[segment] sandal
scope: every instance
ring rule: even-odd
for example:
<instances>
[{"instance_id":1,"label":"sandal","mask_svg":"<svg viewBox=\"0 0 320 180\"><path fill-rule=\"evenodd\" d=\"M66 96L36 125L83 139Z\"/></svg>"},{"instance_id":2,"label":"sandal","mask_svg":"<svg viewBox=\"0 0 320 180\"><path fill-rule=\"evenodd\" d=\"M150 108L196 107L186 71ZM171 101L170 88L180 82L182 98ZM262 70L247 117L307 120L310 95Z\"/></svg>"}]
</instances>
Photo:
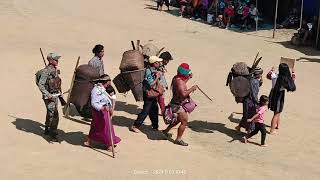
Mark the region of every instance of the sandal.
<instances>
[{"instance_id":1,"label":"sandal","mask_svg":"<svg viewBox=\"0 0 320 180\"><path fill-rule=\"evenodd\" d=\"M165 130L160 131L162 132L164 136L168 139L172 138L173 135L171 133L165 132Z\"/></svg>"},{"instance_id":2,"label":"sandal","mask_svg":"<svg viewBox=\"0 0 320 180\"><path fill-rule=\"evenodd\" d=\"M174 143L178 145L184 146L188 146L188 143L187 143L182 140L175 140Z\"/></svg>"}]
</instances>

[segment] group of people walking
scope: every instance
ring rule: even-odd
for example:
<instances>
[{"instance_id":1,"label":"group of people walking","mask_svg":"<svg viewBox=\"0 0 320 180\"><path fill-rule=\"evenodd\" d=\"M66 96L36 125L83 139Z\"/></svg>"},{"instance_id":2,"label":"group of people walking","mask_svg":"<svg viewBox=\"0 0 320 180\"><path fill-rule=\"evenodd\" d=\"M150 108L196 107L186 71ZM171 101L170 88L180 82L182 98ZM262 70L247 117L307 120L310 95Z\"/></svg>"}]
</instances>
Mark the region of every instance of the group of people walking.
<instances>
[{"instance_id":1,"label":"group of people walking","mask_svg":"<svg viewBox=\"0 0 320 180\"><path fill-rule=\"evenodd\" d=\"M145 74L143 82L143 108L129 129L133 132L138 133L146 118L150 117L152 129L158 131L159 125L159 106L160 108L160 115L166 118L171 117L168 127L161 131L166 139L172 138L170 131L173 127L179 125L174 143L183 146L189 146L182 138L188 122L188 114L192 112L196 105L189 96L198 89L197 84L188 89L187 83L192 77L192 72L190 66L186 63L182 63L177 69L177 73L173 78L169 86L165 78L166 66L173 58L169 52L163 52L159 57L155 56L145 56ZM262 95L258 101L259 88L262 84L262 70L258 68L254 70L253 76L250 80L250 94L242 99L243 107L243 117L236 129L240 131L241 126L247 130L247 135L243 138L245 142L260 131L262 135L261 138L261 145L265 147L266 131L264 121L264 115L268 108L275 113L271 122L271 128L270 133L274 134L276 129L279 129L280 117L284 105L285 91L295 91L295 74L290 72L288 65L281 63L279 66L279 72L275 73L275 68L272 68L267 75L268 79L272 80L272 88L269 97ZM87 63L99 73L100 77L94 81L94 87L91 92L90 101L92 108L92 120L88 137L84 145L91 147L94 142L105 144L108 151L115 147L122 140L115 133L112 123L116 99L116 93L111 84L111 79L109 75L105 74L103 61L104 51L103 45L98 44L93 49L94 57ZM44 134L49 136L52 141L58 141L57 136L57 129L59 120L58 109L58 96L61 95L61 80L57 68L61 56L55 53L50 53L47 57L49 64L40 72L37 80L37 84L42 94L47 111ZM167 106L165 105L164 94L166 90L172 91L172 98Z\"/></svg>"},{"instance_id":2,"label":"group of people walking","mask_svg":"<svg viewBox=\"0 0 320 180\"><path fill-rule=\"evenodd\" d=\"M248 139L255 135L260 131L261 133L261 146L266 146L266 137L267 131L265 127L265 114L269 108L274 114L271 123L270 134L276 134L276 129L279 129L280 120L280 116L284 106L285 94L286 91L290 91L292 92L296 90L295 81L295 73L293 68L291 73L289 66L284 63L280 63L277 74L274 66L267 74L267 79L272 80L272 88L270 92L269 97L265 95L261 95L260 99L258 100L259 89L262 84L262 71L260 68L253 70L253 78L249 78L250 86L250 92L248 96L244 97L242 101L243 105L243 116L239 124L235 129L239 131L243 128L245 128L247 132L247 135L243 137L243 142L247 143Z\"/></svg>"},{"instance_id":3,"label":"group of people walking","mask_svg":"<svg viewBox=\"0 0 320 180\"><path fill-rule=\"evenodd\" d=\"M92 120L88 137L83 145L91 147L96 143L100 143L106 146L108 151L111 151L112 145L116 146L121 140L115 133L111 120L114 112L116 97L116 93L111 84L112 80L109 75L105 74L103 61L104 51L103 45L98 44L92 50L94 57L87 63L100 74L100 78L94 80L94 87L91 92L90 101L92 109ZM134 122L130 130L134 132L138 133L140 128L147 116L149 116L154 130L158 130L159 126L159 106L160 108L160 115L164 115L166 106L163 93L159 93L150 97L150 89L160 89L170 90L164 75L167 71L166 66L173 59L170 53L166 51L162 53L159 57L156 56L146 57L145 77L143 83L143 98L144 102L143 109ZM57 68L61 56L55 53L50 53L47 57L49 64L40 72L37 84L43 96L47 111L44 134L49 136L51 141L58 141L57 134L57 129L59 120L58 109L58 100L57 96L61 94L61 80ZM196 90L195 86L189 89L187 88L186 83L192 76L191 70L188 64L184 63L179 66L176 75L172 81L170 88L173 92L173 97L169 104L172 108L177 120L162 132L165 137L170 138L172 136L169 132L171 128L181 123L175 143L179 145L188 146L182 139L182 135L187 125L188 112L184 110L180 103L189 98L189 95ZM53 84L58 84L58 87L52 88Z\"/></svg>"}]
</instances>

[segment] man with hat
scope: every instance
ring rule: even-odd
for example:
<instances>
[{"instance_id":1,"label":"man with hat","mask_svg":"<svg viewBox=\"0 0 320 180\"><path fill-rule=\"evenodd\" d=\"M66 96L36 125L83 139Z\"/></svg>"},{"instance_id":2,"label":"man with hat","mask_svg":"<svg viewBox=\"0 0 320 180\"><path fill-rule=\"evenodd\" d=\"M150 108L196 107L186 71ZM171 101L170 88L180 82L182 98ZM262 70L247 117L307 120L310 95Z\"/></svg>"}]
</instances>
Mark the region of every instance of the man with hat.
<instances>
[{"instance_id":1,"label":"man with hat","mask_svg":"<svg viewBox=\"0 0 320 180\"><path fill-rule=\"evenodd\" d=\"M58 62L61 57L61 56L55 53L49 53L47 57L47 59L49 63L45 68L41 70L39 75L39 79L37 83L38 87L41 92L42 93L44 102L47 110L45 126L45 130L44 134L46 135L50 135L52 141L57 141L57 132L56 132L58 125L59 121L58 106L58 96L61 95L61 80L58 74L57 70Z\"/></svg>"},{"instance_id":2,"label":"man with hat","mask_svg":"<svg viewBox=\"0 0 320 180\"><path fill-rule=\"evenodd\" d=\"M162 60L163 59L156 57L158 56L152 56L149 58L149 62L150 66L146 69L143 85L143 97L144 103L142 111L140 113L134 123L132 127L130 127L130 130L137 133L139 132L139 129L148 115L149 115L150 119L152 123L152 128L156 130L157 130L159 126L158 123L158 116L159 110L157 102L157 97L148 97L146 92L152 88L157 90L157 86L162 86L159 83L161 72L159 72L159 68L161 64Z\"/></svg>"}]
</instances>

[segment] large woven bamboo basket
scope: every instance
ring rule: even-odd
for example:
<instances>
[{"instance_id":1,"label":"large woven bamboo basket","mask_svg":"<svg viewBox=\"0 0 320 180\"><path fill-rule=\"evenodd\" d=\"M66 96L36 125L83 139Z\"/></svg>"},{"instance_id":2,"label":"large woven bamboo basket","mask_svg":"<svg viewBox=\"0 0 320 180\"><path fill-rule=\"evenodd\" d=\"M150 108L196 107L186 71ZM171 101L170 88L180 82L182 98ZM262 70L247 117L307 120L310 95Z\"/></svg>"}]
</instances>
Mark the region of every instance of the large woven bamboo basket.
<instances>
[{"instance_id":1,"label":"large woven bamboo basket","mask_svg":"<svg viewBox=\"0 0 320 180\"><path fill-rule=\"evenodd\" d=\"M121 74L121 73L117 75L113 80L113 82L116 88L119 93L125 93L129 91L130 91L130 87L127 82L125 78L124 74Z\"/></svg>"},{"instance_id":2,"label":"large woven bamboo basket","mask_svg":"<svg viewBox=\"0 0 320 180\"><path fill-rule=\"evenodd\" d=\"M70 100L71 103L81 108L89 102L91 92L94 86L91 81L99 78L99 73L92 67L88 65L80 65L75 72L76 74L73 87L71 91Z\"/></svg>"},{"instance_id":3,"label":"large woven bamboo basket","mask_svg":"<svg viewBox=\"0 0 320 180\"><path fill-rule=\"evenodd\" d=\"M122 58L122 62L121 60L120 66L119 68L121 72L132 71L142 69L144 68L144 58L142 54L137 50L129 50L125 52L124 51Z\"/></svg>"}]
</instances>

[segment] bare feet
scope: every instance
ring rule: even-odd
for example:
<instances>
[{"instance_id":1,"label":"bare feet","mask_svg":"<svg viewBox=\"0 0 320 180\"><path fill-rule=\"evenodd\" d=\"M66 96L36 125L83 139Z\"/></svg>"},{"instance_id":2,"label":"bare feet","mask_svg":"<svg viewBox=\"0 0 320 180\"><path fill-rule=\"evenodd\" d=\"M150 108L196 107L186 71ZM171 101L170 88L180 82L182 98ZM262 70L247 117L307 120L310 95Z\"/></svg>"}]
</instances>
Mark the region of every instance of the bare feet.
<instances>
[{"instance_id":1,"label":"bare feet","mask_svg":"<svg viewBox=\"0 0 320 180\"><path fill-rule=\"evenodd\" d=\"M137 133L141 132L140 131L137 127L133 126L132 126L128 129L131 131Z\"/></svg>"},{"instance_id":2,"label":"bare feet","mask_svg":"<svg viewBox=\"0 0 320 180\"><path fill-rule=\"evenodd\" d=\"M269 145L265 144L263 145L260 146L262 147L267 147Z\"/></svg>"},{"instance_id":3,"label":"bare feet","mask_svg":"<svg viewBox=\"0 0 320 180\"><path fill-rule=\"evenodd\" d=\"M236 130L240 132L241 130L240 131L241 127L240 126L236 126L235 129Z\"/></svg>"}]
</instances>

